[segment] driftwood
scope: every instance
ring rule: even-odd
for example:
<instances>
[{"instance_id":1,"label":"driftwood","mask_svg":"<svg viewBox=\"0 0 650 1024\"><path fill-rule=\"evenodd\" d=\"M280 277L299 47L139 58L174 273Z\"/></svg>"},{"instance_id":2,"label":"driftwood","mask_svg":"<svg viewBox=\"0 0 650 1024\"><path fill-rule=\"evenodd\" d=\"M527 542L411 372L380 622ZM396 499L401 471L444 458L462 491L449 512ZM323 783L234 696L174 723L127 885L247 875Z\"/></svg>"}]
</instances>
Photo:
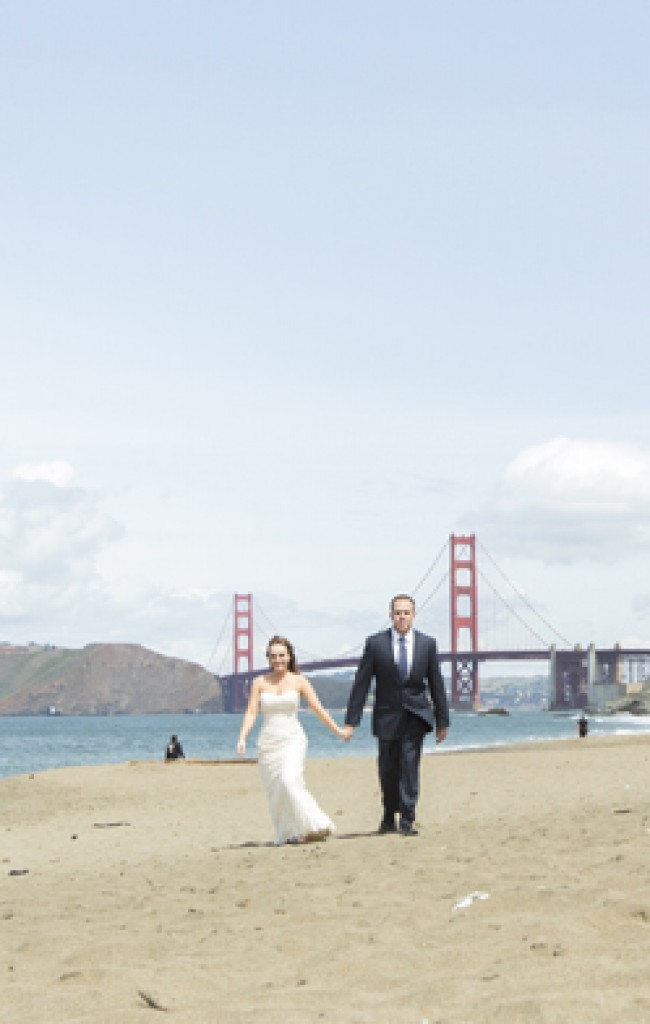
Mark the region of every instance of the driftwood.
<instances>
[{"instance_id":1,"label":"driftwood","mask_svg":"<svg viewBox=\"0 0 650 1024\"><path fill-rule=\"evenodd\" d=\"M165 1012L167 1011L167 1007L166 1007L161 1004L153 997L147 993L142 990L138 990L138 994L142 1000L146 1003L146 1005L153 1009Z\"/></svg>"}]
</instances>

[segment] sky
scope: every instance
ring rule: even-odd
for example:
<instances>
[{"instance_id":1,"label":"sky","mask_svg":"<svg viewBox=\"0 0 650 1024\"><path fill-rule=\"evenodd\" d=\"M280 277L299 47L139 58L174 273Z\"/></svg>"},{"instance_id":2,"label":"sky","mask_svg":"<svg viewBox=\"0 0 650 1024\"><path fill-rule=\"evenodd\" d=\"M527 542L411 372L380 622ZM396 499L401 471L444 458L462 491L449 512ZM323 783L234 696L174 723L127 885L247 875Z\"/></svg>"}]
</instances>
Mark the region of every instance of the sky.
<instances>
[{"instance_id":1,"label":"sky","mask_svg":"<svg viewBox=\"0 0 650 1024\"><path fill-rule=\"evenodd\" d=\"M648 411L650 272L650 8L644 0L463 0L275 2L25 0L4 6L0 39L0 341L0 640L78 647L97 641L136 643L225 672L232 668L232 594L255 594L256 665L271 631L290 636L302 657L350 652L386 623L390 595L417 590L418 624L449 646L447 542L451 534L475 534L479 545L479 629L481 646L538 646L516 615L526 618L544 643L650 646L650 415Z\"/></svg>"}]
</instances>

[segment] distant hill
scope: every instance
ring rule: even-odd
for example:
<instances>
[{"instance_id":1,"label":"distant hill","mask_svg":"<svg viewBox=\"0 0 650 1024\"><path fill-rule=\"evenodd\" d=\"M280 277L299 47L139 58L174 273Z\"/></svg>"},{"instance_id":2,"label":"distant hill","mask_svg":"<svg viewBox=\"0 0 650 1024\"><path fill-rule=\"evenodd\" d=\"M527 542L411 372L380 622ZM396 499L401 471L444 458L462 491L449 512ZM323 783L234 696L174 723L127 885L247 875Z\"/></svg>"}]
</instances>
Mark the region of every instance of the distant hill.
<instances>
[{"instance_id":1,"label":"distant hill","mask_svg":"<svg viewBox=\"0 0 650 1024\"><path fill-rule=\"evenodd\" d=\"M353 674L351 672L347 677L340 675L329 675L321 674L310 676L310 680L322 704L326 707L332 709L339 709L346 708L352 685Z\"/></svg>"},{"instance_id":2,"label":"distant hill","mask_svg":"<svg viewBox=\"0 0 650 1024\"><path fill-rule=\"evenodd\" d=\"M63 715L97 715L175 713L192 712L205 706L204 710L223 711L222 695L219 681L199 665L181 659L167 657L135 644L92 644L80 650L36 646L20 647L8 645L0 646L0 715L40 715L50 713L51 708Z\"/></svg>"}]
</instances>

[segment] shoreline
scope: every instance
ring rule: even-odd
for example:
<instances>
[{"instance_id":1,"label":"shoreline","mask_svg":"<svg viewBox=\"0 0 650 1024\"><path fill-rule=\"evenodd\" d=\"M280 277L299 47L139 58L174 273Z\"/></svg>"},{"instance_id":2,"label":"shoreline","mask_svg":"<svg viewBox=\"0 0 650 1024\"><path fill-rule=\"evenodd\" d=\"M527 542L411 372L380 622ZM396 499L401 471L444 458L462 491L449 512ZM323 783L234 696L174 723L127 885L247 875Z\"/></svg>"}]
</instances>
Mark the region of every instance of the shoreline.
<instances>
[{"instance_id":1,"label":"shoreline","mask_svg":"<svg viewBox=\"0 0 650 1024\"><path fill-rule=\"evenodd\" d=\"M604 748L638 742L650 744L650 733L612 735L590 735L584 739L572 736L552 738L545 737L520 741L470 745L463 747L454 747L445 743L423 750L421 759L459 757L480 754L519 752L543 748L551 750L561 750L570 745L580 749L586 746L597 745ZM143 765L152 766L161 765L170 770L177 766L224 766L257 765L258 759L254 756L209 758L186 757L166 762L163 758L129 758L122 760L80 764L65 764L0 777L0 790L4 783L20 778L40 776L62 771L80 771L107 768L133 767ZM376 755L365 750L356 753L352 748L345 756L330 757L326 753L308 754L307 765L331 763L337 765L353 761L376 762Z\"/></svg>"},{"instance_id":2,"label":"shoreline","mask_svg":"<svg viewBox=\"0 0 650 1024\"><path fill-rule=\"evenodd\" d=\"M380 812L375 757L307 759L307 786L336 823L337 834L326 842L274 848L269 814L255 762L211 764L154 761L65 768L0 779L3 806L1 900L6 946L0 966L0 1004L6 1024L32 1024L47 1018L48 1024L144 1021L148 996L180 1023L272 1024L493 1024L604 1024L616 1016L637 1024L650 1017L647 964L650 942L650 812L647 796L650 736L634 735L526 743L423 758L418 838L376 835Z\"/></svg>"},{"instance_id":3,"label":"shoreline","mask_svg":"<svg viewBox=\"0 0 650 1024\"><path fill-rule=\"evenodd\" d=\"M0 779L73 765L118 764L131 759L156 761L161 758L170 732L180 732L187 756L195 760L218 761L234 759L239 720L237 716L190 716L184 723L173 717L164 719L153 716L126 716L118 721L114 718L96 719L39 718L0 720ZM573 720L546 716L536 712L499 716L462 715L456 717L445 743L437 747L430 735L425 742L424 757L489 749L576 739L577 733ZM350 743L345 745L324 732L313 716L304 716L302 723L308 736L310 760L338 758L347 760L376 755L376 742L370 733L370 722L367 717ZM604 736L633 735L650 735L650 720L627 716L592 718L588 742L594 742Z\"/></svg>"}]
</instances>

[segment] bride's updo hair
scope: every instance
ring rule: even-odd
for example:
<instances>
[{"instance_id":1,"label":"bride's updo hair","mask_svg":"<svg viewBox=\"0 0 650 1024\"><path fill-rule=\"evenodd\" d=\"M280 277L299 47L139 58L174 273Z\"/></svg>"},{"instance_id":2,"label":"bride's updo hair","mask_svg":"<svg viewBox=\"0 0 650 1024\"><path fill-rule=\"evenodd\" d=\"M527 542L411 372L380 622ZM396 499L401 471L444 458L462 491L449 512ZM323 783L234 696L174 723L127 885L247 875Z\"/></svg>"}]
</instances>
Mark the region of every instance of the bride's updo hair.
<instances>
[{"instance_id":1,"label":"bride's updo hair","mask_svg":"<svg viewBox=\"0 0 650 1024\"><path fill-rule=\"evenodd\" d=\"M294 648L290 641L284 637L276 635L269 640L266 650L266 655L268 659L270 656L270 651L272 646L278 644L283 645L287 650L289 657L289 671L296 674L298 670Z\"/></svg>"}]
</instances>

